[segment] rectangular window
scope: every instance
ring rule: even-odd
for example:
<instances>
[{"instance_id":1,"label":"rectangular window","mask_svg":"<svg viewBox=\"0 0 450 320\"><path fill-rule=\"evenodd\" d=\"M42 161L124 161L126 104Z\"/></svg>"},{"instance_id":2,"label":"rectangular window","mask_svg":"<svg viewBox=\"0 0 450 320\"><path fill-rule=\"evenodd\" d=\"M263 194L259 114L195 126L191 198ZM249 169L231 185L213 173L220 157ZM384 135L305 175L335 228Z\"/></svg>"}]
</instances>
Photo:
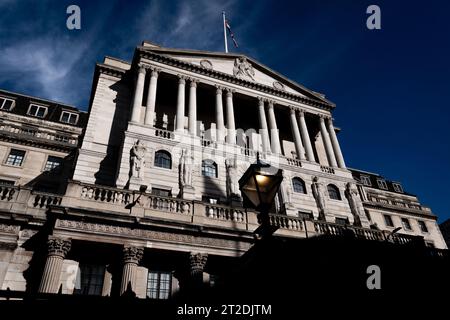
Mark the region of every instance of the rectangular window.
<instances>
[{"instance_id":1,"label":"rectangular window","mask_svg":"<svg viewBox=\"0 0 450 320\"><path fill-rule=\"evenodd\" d=\"M368 176L361 175L360 178L363 185L369 186L373 185L371 183L370 177Z\"/></svg>"},{"instance_id":2,"label":"rectangular window","mask_svg":"<svg viewBox=\"0 0 450 320\"><path fill-rule=\"evenodd\" d=\"M169 190L158 188L152 188L151 193L153 195L166 197L170 197L171 195L171 191Z\"/></svg>"},{"instance_id":3,"label":"rectangular window","mask_svg":"<svg viewBox=\"0 0 450 320\"><path fill-rule=\"evenodd\" d=\"M37 105L33 104L30 104L27 114L33 116L42 118L46 115L47 111L47 107Z\"/></svg>"},{"instance_id":4,"label":"rectangular window","mask_svg":"<svg viewBox=\"0 0 450 320\"><path fill-rule=\"evenodd\" d=\"M427 233L428 231L426 224L424 221L418 221L418 224L422 232Z\"/></svg>"},{"instance_id":5,"label":"rectangular window","mask_svg":"<svg viewBox=\"0 0 450 320\"><path fill-rule=\"evenodd\" d=\"M340 218L336 217L335 219L335 223L341 225L349 225L349 221L348 218Z\"/></svg>"},{"instance_id":6,"label":"rectangular window","mask_svg":"<svg viewBox=\"0 0 450 320\"><path fill-rule=\"evenodd\" d=\"M60 120L61 122L71 124L76 124L78 119L78 114L66 111L62 111L62 112Z\"/></svg>"},{"instance_id":7,"label":"rectangular window","mask_svg":"<svg viewBox=\"0 0 450 320\"><path fill-rule=\"evenodd\" d=\"M405 230L411 230L411 226L409 220L406 218L402 218L401 221L402 221L402 225Z\"/></svg>"},{"instance_id":8,"label":"rectangular window","mask_svg":"<svg viewBox=\"0 0 450 320\"><path fill-rule=\"evenodd\" d=\"M50 171L56 168L60 167L61 164L63 159L59 157L52 156L48 156L47 161L45 166L44 171Z\"/></svg>"},{"instance_id":9,"label":"rectangular window","mask_svg":"<svg viewBox=\"0 0 450 320\"><path fill-rule=\"evenodd\" d=\"M0 97L0 110L8 111L12 110L12 109L14 105L14 100L2 97Z\"/></svg>"},{"instance_id":10,"label":"rectangular window","mask_svg":"<svg viewBox=\"0 0 450 320\"><path fill-rule=\"evenodd\" d=\"M101 265L89 264L80 264L80 285L78 289L76 289L75 293L86 295L100 295L102 294L104 278L105 274L105 266Z\"/></svg>"},{"instance_id":11,"label":"rectangular window","mask_svg":"<svg viewBox=\"0 0 450 320\"><path fill-rule=\"evenodd\" d=\"M379 188L387 190L388 188L387 189L387 184L385 180L381 179L377 179L377 183Z\"/></svg>"},{"instance_id":12,"label":"rectangular window","mask_svg":"<svg viewBox=\"0 0 450 320\"><path fill-rule=\"evenodd\" d=\"M7 165L16 166L20 167L23 163L25 155L25 151L21 150L13 149L11 149L7 159L6 162Z\"/></svg>"},{"instance_id":13,"label":"rectangular window","mask_svg":"<svg viewBox=\"0 0 450 320\"><path fill-rule=\"evenodd\" d=\"M170 272L149 271L148 275L147 286L147 297L154 299L167 299L170 297L171 289L171 284L172 276Z\"/></svg>"},{"instance_id":14,"label":"rectangular window","mask_svg":"<svg viewBox=\"0 0 450 320\"><path fill-rule=\"evenodd\" d=\"M393 187L396 192L403 193L403 189L401 185L397 183L393 183Z\"/></svg>"},{"instance_id":15,"label":"rectangular window","mask_svg":"<svg viewBox=\"0 0 450 320\"><path fill-rule=\"evenodd\" d=\"M11 180L0 179L0 186L14 186L15 182Z\"/></svg>"},{"instance_id":16,"label":"rectangular window","mask_svg":"<svg viewBox=\"0 0 450 320\"><path fill-rule=\"evenodd\" d=\"M384 215L384 218L386 226L390 227L394 227L393 221L391 216L389 215Z\"/></svg>"}]
</instances>

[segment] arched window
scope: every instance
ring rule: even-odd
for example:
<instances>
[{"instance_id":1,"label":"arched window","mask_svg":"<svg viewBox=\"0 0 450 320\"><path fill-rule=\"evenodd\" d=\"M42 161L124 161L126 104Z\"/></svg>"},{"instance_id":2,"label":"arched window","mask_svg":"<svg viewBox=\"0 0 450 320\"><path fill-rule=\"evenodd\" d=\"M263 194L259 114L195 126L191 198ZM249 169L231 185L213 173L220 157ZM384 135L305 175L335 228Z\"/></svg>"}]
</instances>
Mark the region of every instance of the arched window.
<instances>
[{"instance_id":1,"label":"arched window","mask_svg":"<svg viewBox=\"0 0 450 320\"><path fill-rule=\"evenodd\" d=\"M297 177L295 177L292 179L293 191L297 193L301 193L305 194L307 193L306 190L305 184L303 180Z\"/></svg>"},{"instance_id":2,"label":"arched window","mask_svg":"<svg viewBox=\"0 0 450 320\"><path fill-rule=\"evenodd\" d=\"M160 150L155 153L155 157L154 164L156 167L171 169L172 165L172 161L171 156L169 152L162 150Z\"/></svg>"},{"instance_id":3,"label":"arched window","mask_svg":"<svg viewBox=\"0 0 450 320\"><path fill-rule=\"evenodd\" d=\"M335 185L331 184L330 183L327 187L330 199L339 200L341 200L341 196L339 190Z\"/></svg>"},{"instance_id":4,"label":"arched window","mask_svg":"<svg viewBox=\"0 0 450 320\"><path fill-rule=\"evenodd\" d=\"M217 176L217 165L214 161L210 160L203 160L202 163L202 175L208 177L212 177L216 178Z\"/></svg>"}]
</instances>

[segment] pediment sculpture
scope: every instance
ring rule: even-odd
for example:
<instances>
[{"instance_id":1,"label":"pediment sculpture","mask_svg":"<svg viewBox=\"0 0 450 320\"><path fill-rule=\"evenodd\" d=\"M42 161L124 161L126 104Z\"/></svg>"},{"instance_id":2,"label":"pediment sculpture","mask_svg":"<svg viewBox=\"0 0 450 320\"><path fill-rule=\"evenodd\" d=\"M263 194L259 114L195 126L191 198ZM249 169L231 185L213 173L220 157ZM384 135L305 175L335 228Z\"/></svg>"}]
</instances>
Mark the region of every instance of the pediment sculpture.
<instances>
[{"instance_id":1,"label":"pediment sculpture","mask_svg":"<svg viewBox=\"0 0 450 320\"><path fill-rule=\"evenodd\" d=\"M238 78L243 79L249 79L253 81L255 81L254 76L255 76L255 72L252 65L249 63L245 57L239 57L235 59L233 70L233 75Z\"/></svg>"}]
</instances>

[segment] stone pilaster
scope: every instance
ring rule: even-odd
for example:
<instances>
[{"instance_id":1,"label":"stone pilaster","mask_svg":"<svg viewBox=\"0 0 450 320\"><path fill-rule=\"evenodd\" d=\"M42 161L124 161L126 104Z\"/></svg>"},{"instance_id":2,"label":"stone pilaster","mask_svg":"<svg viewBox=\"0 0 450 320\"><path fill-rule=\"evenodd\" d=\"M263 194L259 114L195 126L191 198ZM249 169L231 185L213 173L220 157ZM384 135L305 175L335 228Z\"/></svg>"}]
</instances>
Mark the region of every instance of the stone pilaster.
<instances>
[{"instance_id":1,"label":"stone pilaster","mask_svg":"<svg viewBox=\"0 0 450 320\"><path fill-rule=\"evenodd\" d=\"M146 105L146 110L144 124L153 126L155 113L155 105L156 101L157 85L158 75L160 71L159 69L155 68L153 68L151 72L148 90Z\"/></svg>"},{"instance_id":2,"label":"stone pilaster","mask_svg":"<svg viewBox=\"0 0 450 320\"><path fill-rule=\"evenodd\" d=\"M131 120L132 122L139 123L140 122L140 118L142 103L144 88L144 86L146 71L145 67L143 65L139 65L138 71L137 74L137 78L134 95L132 107Z\"/></svg>"},{"instance_id":3,"label":"stone pilaster","mask_svg":"<svg viewBox=\"0 0 450 320\"><path fill-rule=\"evenodd\" d=\"M52 236L49 236L47 243L48 249L48 253L47 258L42 277L39 289L39 292L44 293L57 293L59 288L62 268L64 259L66 255L70 250L71 246L71 241L67 239L63 239Z\"/></svg>"},{"instance_id":4,"label":"stone pilaster","mask_svg":"<svg viewBox=\"0 0 450 320\"><path fill-rule=\"evenodd\" d=\"M131 290L135 291L134 290L136 286L135 280L136 280L137 267L144 254L144 249L139 247L131 246L124 246L123 251L123 268L121 286L120 291L120 295L127 291L128 286L131 286Z\"/></svg>"}]
</instances>

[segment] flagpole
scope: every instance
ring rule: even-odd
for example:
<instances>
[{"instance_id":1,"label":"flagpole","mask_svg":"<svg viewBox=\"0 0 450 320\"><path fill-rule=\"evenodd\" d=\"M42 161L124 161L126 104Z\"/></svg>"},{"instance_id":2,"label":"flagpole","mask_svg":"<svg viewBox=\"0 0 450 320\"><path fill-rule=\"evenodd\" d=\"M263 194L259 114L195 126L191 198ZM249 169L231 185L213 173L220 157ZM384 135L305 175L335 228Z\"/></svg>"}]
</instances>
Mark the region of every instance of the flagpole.
<instances>
[{"instance_id":1,"label":"flagpole","mask_svg":"<svg viewBox=\"0 0 450 320\"><path fill-rule=\"evenodd\" d=\"M224 40L225 52L228 53L227 37L226 28L226 24L225 11L222 12L223 18L223 26L224 36Z\"/></svg>"}]
</instances>

